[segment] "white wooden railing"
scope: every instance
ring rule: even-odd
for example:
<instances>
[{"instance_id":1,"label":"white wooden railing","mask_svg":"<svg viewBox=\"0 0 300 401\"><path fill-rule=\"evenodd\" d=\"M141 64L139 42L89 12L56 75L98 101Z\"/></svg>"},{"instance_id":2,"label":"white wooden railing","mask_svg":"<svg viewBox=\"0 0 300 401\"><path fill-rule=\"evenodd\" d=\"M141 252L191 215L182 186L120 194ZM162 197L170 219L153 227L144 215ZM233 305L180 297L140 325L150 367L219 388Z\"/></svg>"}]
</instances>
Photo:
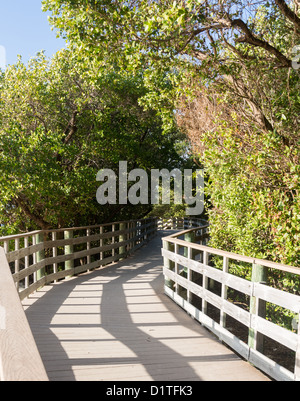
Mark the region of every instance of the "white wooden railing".
<instances>
[{"instance_id":1,"label":"white wooden railing","mask_svg":"<svg viewBox=\"0 0 300 401\"><path fill-rule=\"evenodd\" d=\"M200 228L189 230L163 238L163 245L162 254L164 258L165 293L191 315L244 358L276 380L300 380L300 329L299 324L300 302L300 296L271 287L266 281L268 268L298 276L300 272L299 268L243 256L208 247L208 225ZM295 361L293 372L264 355L263 345L265 336L294 351ZM288 330L271 321L270 317L266 315L266 302L288 310L295 315L294 324L294 330ZM252 281L236 276L233 266L240 263L252 269ZM238 322L246 331L247 338L242 339L225 323L231 318ZM233 296L234 290L244 297L243 305L234 301Z\"/></svg>"},{"instance_id":2,"label":"white wooden railing","mask_svg":"<svg viewBox=\"0 0 300 401\"><path fill-rule=\"evenodd\" d=\"M183 218L176 217L172 218L158 218L157 222L157 226L158 230L164 230L175 229L173 230L185 229L202 226L207 224L208 223L204 220L199 218L195 218L185 217Z\"/></svg>"},{"instance_id":3,"label":"white wooden railing","mask_svg":"<svg viewBox=\"0 0 300 401\"><path fill-rule=\"evenodd\" d=\"M291 274L299 275L300 269L271 262L247 257L208 247L208 227L203 220L193 219L152 219L118 222L95 226L33 232L0 238L0 288L0 380L22 381L47 380L47 376L33 338L20 301L45 285L57 281L115 262L128 256L156 235L157 230L193 228L163 238L163 248L165 283L165 292L192 316L203 324L243 357L277 380L300 380L300 343L299 326L293 331L279 326L266 318L264 305L268 302L287 309L299 316L300 310L300 296L270 287L255 277L255 271L261 269L275 269ZM295 352L295 371L288 370L264 355L262 351L263 336L271 338ZM231 268L232 262L253 265L253 282L236 276ZM243 340L229 330L226 323L230 316L247 328L249 341ZM230 290L235 290L249 299L248 308L242 308L229 297ZM218 317L211 316L209 311L211 305L219 311Z\"/></svg>"},{"instance_id":4,"label":"white wooden railing","mask_svg":"<svg viewBox=\"0 0 300 401\"><path fill-rule=\"evenodd\" d=\"M22 300L40 288L47 284L107 265L127 257L157 234L157 218L127 221L94 226L32 232L18 235L14 235L0 238L0 381L44 381L48 380L45 370L21 304Z\"/></svg>"},{"instance_id":5,"label":"white wooden railing","mask_svg":"<svg viewBox=\"0 0 300 401\"><path fill-rule=\"evenodd\" d=\"M22 300L46 284L101 267L126 257L132 253L141 246L157 232L157 218L150 219L116 222L102 225L32 232L0 238L0 245L4 248L11 270L13 279L19 292L20 299Z\"/></svg>"}]
</instances>

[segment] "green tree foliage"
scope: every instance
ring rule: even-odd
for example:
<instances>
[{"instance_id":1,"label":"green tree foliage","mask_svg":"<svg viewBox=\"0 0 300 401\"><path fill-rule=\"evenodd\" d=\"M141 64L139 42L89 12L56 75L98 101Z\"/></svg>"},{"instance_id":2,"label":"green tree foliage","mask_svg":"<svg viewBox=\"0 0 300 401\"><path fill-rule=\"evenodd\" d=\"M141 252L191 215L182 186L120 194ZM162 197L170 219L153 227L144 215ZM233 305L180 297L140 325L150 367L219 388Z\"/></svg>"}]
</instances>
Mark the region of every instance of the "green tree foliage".
<instances>
[{"instance_id":1,"label":"green tree foliage","mask_svg":"<svg viewBox=\"0 0 300 401\"><path fill-rule=\"evenodd\" d=\"M142 74L135 75L118 72L107 64L105 70L98 67L97 62L86 60L83 63L79 52L65 50L57 53L53 60L48 60L41 54L26 66L20 61L15 65L9 67L2 75L0 81L0 219L3 233L40 228L88 225L114 219L142 216L150 211L147 206L132 208L117 205L113 207L100 206L96 201L96 192L99 185L96 181L96 173L103 168L117 169L119 161L127 160L129 169L140 167L149 170L153 168L165 168L177 166L180 160L175 148L178 135L174 130L163 135L161 118L151 109L145 110L139 104L139 98L146 95Z\"/></svg>"},{"instance_id":2,"label":"green tree foliage","mask_svg":"<svg viewBox=\"0 0 300 401\"><path fill-rule=\"evenodd\" d=\"M177 116L180 124L186 131L199 157L206 167L210 181L207 190L212 206L210 213L212 244L225 249L300 266L299 139L299 72L293 63L294 50L300 39L300 19L298 2L280 0L252 2L245 0L204 1L200 0L151 1L141 0L124 1L78 0L44 0L44 7L52 12L51 22L69 41L71 45L80 46L83 52L105 60L112 55L114 61L132 71L143 66L145 70L144 81L149 91L144 98L145 103L158 107L162 110L166 99L181 99ZM169 88L161 78L163 73L168 78Z\"/></svg>"}]
</instances>

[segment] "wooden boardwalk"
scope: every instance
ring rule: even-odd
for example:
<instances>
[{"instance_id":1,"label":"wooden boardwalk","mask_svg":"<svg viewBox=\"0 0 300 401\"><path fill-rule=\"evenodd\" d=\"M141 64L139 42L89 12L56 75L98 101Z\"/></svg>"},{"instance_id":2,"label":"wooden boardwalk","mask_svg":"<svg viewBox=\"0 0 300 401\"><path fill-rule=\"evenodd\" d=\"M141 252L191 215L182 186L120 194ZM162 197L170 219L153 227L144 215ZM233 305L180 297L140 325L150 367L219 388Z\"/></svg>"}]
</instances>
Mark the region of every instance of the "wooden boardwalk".
<instances>
[{"instance_id":1,"label":"wooden boardwalk","mask_svg":"<svg viewBox=\"0 0 300 401\"><path fill-rule=\"evenodd\" d=\"M243 361L204 328L190 317L164 294L164 281L162 273L161 238L157 237L131 257L119 263L44 288L23 301L26 314L49 378L53 381L194 381L265 381L270 380L247 362Z\"/></svg>"}]
</instances>

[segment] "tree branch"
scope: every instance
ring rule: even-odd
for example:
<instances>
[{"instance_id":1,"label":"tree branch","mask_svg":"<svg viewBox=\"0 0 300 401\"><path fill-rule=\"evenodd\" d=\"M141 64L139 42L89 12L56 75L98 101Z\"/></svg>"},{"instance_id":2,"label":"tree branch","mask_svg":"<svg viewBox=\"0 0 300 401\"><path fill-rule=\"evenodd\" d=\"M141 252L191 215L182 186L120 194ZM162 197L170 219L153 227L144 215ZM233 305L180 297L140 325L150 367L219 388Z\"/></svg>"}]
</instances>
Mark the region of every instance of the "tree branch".
<instances>
[{"instance_id":1,"label":"tree branch","mask_svg":"<svg viewBox=\"0 0 300 401\"><path fill-rule=\"evenodd\" d=\"M299 34L300 32L300 19L288 6L284 0L275 0L275 2L282 13L283 15L293 23Z\"/></svg>"},{"instance_id":2,"label":"tree branch","mask_svg":"<svg viewBox=\"0 0 300 401\"><path fill-rule=\"evenodd\" d=\"M222 37L226 46L232 50L241 60L256 60L256 58L252 56L247 55L249 54L244 54L227 41L222 32Z\"/></svg>"},{"instance_id":3,"label":"tree branch","mask_svg":"<svg viewBox=\"0 0 300 401\"><path fill-rule=\"evenodd\" d=\"M48 223L39 216L38 216L30 210L25 200L23 195L20 195L15 198L15 200L16 204L21 208L27 217L28 217L38 225L41 229L45 230L50 228L50 224Z\"/></svg>"},{"instance_id":4,"label":"tree branch","mask_svg":"<svg viewBox=\"0 0 300 401\"><path fill-rule=\"evenodd\" d=\"M64 142L64 144L68 144L77 130L76 123L76 119L78 112L79 111L73 111L73 113L70 121L64 133L65 137Z\"/></svg>"},{"instance_id":5,"label":"tree branch","mask_svg":"<svg viewBox=\"0 0 300 401\"><path fill-rule=\"evenodd\" d=\"M235 19L237 20L231 20L231 26L234 28L239 28L245 35L241 38L237 40L238 42L243 43L247 43L264 49L268 52L274 55L280 61L283 66L288 68L292 66L292 61L288 59L288 58L277 49L271 45L267 42L257 38L258 37L254 36L250 29L248 28L247 24L240 19Z\"/></svg>"},{"instance_id":6,"label":"tree branch","mask_svg":"<svg viewBox=\"0 0 300 401\"><path fill-rule=\"evenodd\" d=\"M274 129L271 123L267 118L256 101L247 87L241 79L235 79L231 76L227 75L223 77L225 81L229 82L234 89L235 93L246 101L251 110L251 114L254 120L259 127L265 131L273 131Z\"/></svg>"}]
</instances>

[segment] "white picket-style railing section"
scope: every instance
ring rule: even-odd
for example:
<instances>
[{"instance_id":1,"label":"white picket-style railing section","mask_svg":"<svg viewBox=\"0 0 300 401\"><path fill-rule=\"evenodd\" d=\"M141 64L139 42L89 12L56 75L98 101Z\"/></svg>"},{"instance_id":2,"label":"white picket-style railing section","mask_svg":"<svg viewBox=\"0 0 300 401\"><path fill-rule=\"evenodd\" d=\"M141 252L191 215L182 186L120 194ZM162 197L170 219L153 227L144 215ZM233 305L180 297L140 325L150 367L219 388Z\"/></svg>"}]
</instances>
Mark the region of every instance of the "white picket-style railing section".
<instances>
[{"instance_id":1,"label":"white picket-style railing section","mask_svg":"<svg viewBox=\"0 0 300 401\"><path fill-rule=\"evenodd\" d=\"M165 292L171 298L192 316L214 333L225 343L247 360L276 380L300 380L300 329L299 324L300 302L300 296L273 288L260 280L262 270L266 276L267 269L274 269L299 276L300 272L299 268L243 256L208 247L207 243L208 235L207 231L208 226L190 230L163 238L163 245L162 254L164 258ZM281 344L295 353L295 364L294 371L290 371L264 355L263 351L264 335ZM266 303L270 303L288 310L295 314L294 325L294 330L289 330L274 323L266 316ZM226 317L231 317L243 325L248 333L248 337L246 341L233 334L226 324ZM252 269L252 281L236 276L230 268L231 263L247 263ZM248 300L248 307L236 303L228 297L229 289L237 291ZM208 308L213 309L216 313L208 313Z\"/></svg>"}]
</instances>

